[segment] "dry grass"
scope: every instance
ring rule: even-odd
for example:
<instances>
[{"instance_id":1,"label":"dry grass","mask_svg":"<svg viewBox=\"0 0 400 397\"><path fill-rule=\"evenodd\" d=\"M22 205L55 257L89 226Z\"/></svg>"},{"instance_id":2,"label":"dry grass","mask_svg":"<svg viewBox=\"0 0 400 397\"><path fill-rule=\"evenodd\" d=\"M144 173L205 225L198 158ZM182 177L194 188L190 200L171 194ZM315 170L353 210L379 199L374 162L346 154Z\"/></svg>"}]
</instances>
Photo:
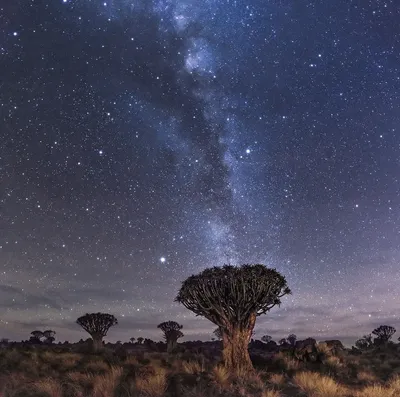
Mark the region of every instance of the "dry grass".
<instances>
[{"instance_id":1,"label":"dry grass","mask_svg":"<svg viewBox=\"0 0 400 397\"><path fill-rule=\"evenodd\" d=\"M278 360L282 361L285 370L288 371L298 371L301 367L301 363L297 360L282 353L278 353L276 356L276 360Z\"/></svg>"},{"instance_id":2,"label":"dry grass","mask_svg":"<svg viewBox=\"0 0 400 397\"><path fill-rule=\"evenodd\" d=\"M93 384L93 375L87 373L75 372L71 372L67 374L67 379L69 379L72 384L76 384L83 387L87 388L91 388Z\"/></svg>"},{"instance_id":3,"label":"dry grass","mask_svg":"<svg viewBox=\"0 0 400 397\"><path fill-rule=\"evenodd\" d=\"M373 386L368 386L363 389L363 390L358 391L353 395L356 397L398 397L398 394L393 394L396 393L394 389L387 388L380 385L371 385Z\"/></svg>"},{"instance_id":4,"label":"dry grass","mask_svg":"<svg viewBox=\"0 0 400 397\"><path fill-rule=\"evenodd\" d=\"M110 367L109 366L106 362L102 361L90 361L84 367L86 371L96 373L101 372L105 372L109 371Z\"/></svg>"},{"instance_id":5,"label":"dry grass","mask_svg":"<svg viewBox=\"0 0 400 397\"><path fill-rule=\"evenodd\" d=\"M92 397L107 397L114 396L116 388L119 385L120 379L123 373L123 367L118 367L112 366L106 374L102 375L97 375L93 376L93 392Z\"/></svg>"},{"instance_id":6,"label":"dry grass","mask_svg":"<svg viewBox=\"0 0 400 397\"><path fill-rule=\"evenodd\" d=\"M137 390L141 396L152 397L161 397L165 392L167 388L168 383L167 376L167 371L162 368L157 368L154 374L150 374L145 377L138 377L135 382L135 385Z\"/></svg>"},{"instance_id":7,"label":"dry grass","mask_svg":"<svg viewBox=\"0 0 400 397\"><path fill-rule=\"evenodd\" d=\"M10 373L12 374L5 375L5 374L0 377L0 396L2 397L4 396L11 397L18 394L25 386L29 384L29 379L22 373Z\"/></svg>"},{"instance_id":8,"label":"dry grass","mask_svg":"<svg viewBox=\"0 0 400 397\"><path fill-rule=\"evenodd\" d=\"M214 367L212 371L211 376L215 384L216 384L221 388L225 388L229 385L230 374L228 370L225 366L221 365L218 365Z\"/></svg>"},{"instance_id":9,"label":"dry grass","mask_svg":"<svg viewBox=\"0 0 400 397\"><path fill-rule=\"evenodd\" d=\"M51 378L48 378L40 380L37 381L33 384L33 388L37 390L38 392L46 394L50 397L63 397L63 390L62 386L58 380Z\"/></svg>"},{"instance_id":10,"label":"dry grass","mask_svg":"<svg viewBox=\"0 0 400 397\"><path fill-rule=\"evenodd\" d=\"M65 353L60 359L61 362L63 367L66 369L71 369L77 367L82 357L80 355L73 353Z\"/></svg>"},{"instance_id":11,"label":"dry grass","mask_svg":"<svg viewBox=\"0 0 400 397\"><path fill-rule=\"evenodd\" d=\"M124 362L124 364L129 365L135 365L135 366L139 365L139 363L136 357L132 355L129 355Z\"/></svg>"},{"instance_id":12,"label":"dry grass","mask_svg":"<svg viewBox=\"0 0 400 397\"><path fill-rule=\"evenodd\" d=\"M335 380L327 376L322 375L318 373L312 372L302 372L294 375L294 381L297 386L302 392L306 393L308 397L341 397L346 395L346 389L342 386L338 384Z\"/></svg>"},{"instance_id":13,"label":"dry grass","mask_svg":"<svg viewBox=\"0 0 400 397\"><path fill-rule=\"evenodd\" d=\"M23 350L12 349L0 351L0 397L159 397L172 396L178 393L183 397L305 397L400 397L400 351L395 350L367 352L360 356L344 355L337 357L326 357L324 363L302 363L290 356L290 352L277 354L273 357L266 355L257 355L255 364L259 371L232 373L225 367L217 364L220 358L216 355L186 351L171 356L161 353L150 353L122 356L107 351L100 355L86 355L52 349Z\"/></svg>"},{"instance_id":14,"label":"dry grass","mask_svg":"<svg viewBox=\"0 0 400 397\"><path fill-rule=\"evenodd\" d=\"M396 391L399 395L400 397L400 375L395 375L389 382L389 388L390 388Z\"/></svg>"},{"instance_id":15,"label":"dry grass","mask_svg":"<svg viewBox=\"0 0 400 397\"><path fill-rule=\"evenodd\" d=\"M270 384L276 387L282 387L285 383L285 376L282 374L273 374L269 377L268 381Z\"/></svg>"},{"instance_id":16,"label":"dry grass","mask_svg":"<svg viewBox=\"0 0 400 397\"><path fill-rule=\"evenodd\" d=\"M362 370L358 372L357 373L357 380L365 384L372 384L377 382L377 377L371 372L367 370Z\"/></svg>"},{"instance_id":17,"label":"dry grass","mask_svg":"<svg viewBox=\"0 0 400 397\"><path fill-rule=\"evenodd\" d=\"M264 390L262 393L262 397L281 397L281 395L279 391L273 390Z\"/></svg>"},{"instance_id":18,"label":"dry grass","mask_svg":"<svg viewBox=\"0 0 400 397\"><path fill-rule=\"evenodd\" d=\"M191 374L199 374L197 373L205 372L205 368L204 363L202 363L198 361L193 360L191 361L183 361L182 364L182 368L183 372Z\"/></svg>"}]
</instances>

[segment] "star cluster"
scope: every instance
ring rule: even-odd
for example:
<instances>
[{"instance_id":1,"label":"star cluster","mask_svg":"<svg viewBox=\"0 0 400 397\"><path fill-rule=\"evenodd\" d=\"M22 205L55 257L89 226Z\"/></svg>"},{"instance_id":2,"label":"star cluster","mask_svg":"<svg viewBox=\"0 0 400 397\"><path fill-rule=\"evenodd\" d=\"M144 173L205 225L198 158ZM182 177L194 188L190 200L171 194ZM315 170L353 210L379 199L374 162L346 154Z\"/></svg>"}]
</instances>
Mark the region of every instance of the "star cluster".
<instances>
[{"instance_id":1,"label":"star cluster","mask_svg":"<svg viewBox=\"0 0 400 397\"><path fill-rule=\"evenodd\" d=\"M0 7L0 110L1 122L0 181L1 334L5 337L24 338L35 328L53 328L60 340L84 337L74 319L88 311L108 311L121 320L109 338L127 340L132 336L160 337L155 325L170 318L183 324L187 338L209 339L213 325L172 302L183 279L207 267L221 264L262 263L276 268L286 276L293 293L279 309L258 320L256 337L267 333L278 338L293 332L300 337L340 338L348 343L382 323L400 327L398 315L400 242L400 44L399 9L394 1L329 1L298 3L293 1L191 0L32 0L28 2L8 2Z\"/></svg>"}]
</instances>

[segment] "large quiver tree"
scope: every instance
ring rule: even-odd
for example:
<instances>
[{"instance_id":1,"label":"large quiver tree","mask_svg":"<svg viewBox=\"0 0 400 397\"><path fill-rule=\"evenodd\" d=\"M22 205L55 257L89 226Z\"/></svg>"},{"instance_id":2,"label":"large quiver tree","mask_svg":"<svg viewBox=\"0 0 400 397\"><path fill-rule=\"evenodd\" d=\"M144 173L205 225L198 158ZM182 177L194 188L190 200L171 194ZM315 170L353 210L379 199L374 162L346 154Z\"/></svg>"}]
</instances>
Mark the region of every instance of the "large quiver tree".
<instances>
[{"instance_id":1,"label":"large quiver tree","mask_svg":"<svg viewBox=\"0 0 400 397\"><path fill-rule=\"evenodd\" d=\"M83 316L79 317L76 322L87 332L89 333L92 338L93 342L93 350L96 351L100 350L102 347L102 339L106 336L109 329L110 328L118 323L117 319L113 315L105 313L88 313Z\"/></svg>"},{"instance_id":2,"label":"large quiver tree","mask_svg":"<svg viewBox=\"0 0 400 397\"><path fill-rule=\"evenodd\" d=\"M182 337L184 336L184 335L181 330L183 326L174 321L168 321L166 322L160 323L157 327L162 330L163 334L164 334L164 338L167 344L167 353L171 353L176 349L177 345L177 340Z\"/></svg>"},{"instance_id":3,"label":"large quiver tree","mask_svg":"<svg viewBox=\"0 0 400 397\"><path fill-rule=\"evenodd\" d=\"M287 285L285 277L275 270L260 264L236 267L229 265L207 269L197 275L193 275L184 281L175 299L197 315L205 317L221 328L223 343L223 359L226 366L232 370L246 370L253 369L248 350L248 344L254 328L257 316L264 314L281 303L281 298L291 292Z\"/></svg>"}]
</instances>

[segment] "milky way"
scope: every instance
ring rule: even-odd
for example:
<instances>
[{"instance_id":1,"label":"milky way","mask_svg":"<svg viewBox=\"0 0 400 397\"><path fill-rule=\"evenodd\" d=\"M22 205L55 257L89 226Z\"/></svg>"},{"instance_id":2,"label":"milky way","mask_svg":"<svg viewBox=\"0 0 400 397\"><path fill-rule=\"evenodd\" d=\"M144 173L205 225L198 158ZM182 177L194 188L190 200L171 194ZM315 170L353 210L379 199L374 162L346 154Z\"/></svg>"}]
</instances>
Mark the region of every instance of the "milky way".
<instances>
[{"instance_id":1,"label":"milky way","mask_svg":"<svg viewBox=\"0 0 400 397\"><path fill-rule=\"evenodd\" d=\"M110 332L109 341L141 336L160 339L157 323L171 319L182 323L187 339L210 339L213 325L172 302L183 279L208 267L221 264L263 263L284 273L293 292L280 307L257 321L256 338L267 333L278 339L290 333L319 339L340 338L348 343L382 323L399 328L400 189L400 12L395 2L344 1L309 3L291 1L97 0L12 1L0 7L0 149L0 259L2 264L0 336L24 340L34 328L53 328L59 340L87 337L73 321L85 312L106 311L116 315L120 325Z\"/></svg>"}]
</instances>

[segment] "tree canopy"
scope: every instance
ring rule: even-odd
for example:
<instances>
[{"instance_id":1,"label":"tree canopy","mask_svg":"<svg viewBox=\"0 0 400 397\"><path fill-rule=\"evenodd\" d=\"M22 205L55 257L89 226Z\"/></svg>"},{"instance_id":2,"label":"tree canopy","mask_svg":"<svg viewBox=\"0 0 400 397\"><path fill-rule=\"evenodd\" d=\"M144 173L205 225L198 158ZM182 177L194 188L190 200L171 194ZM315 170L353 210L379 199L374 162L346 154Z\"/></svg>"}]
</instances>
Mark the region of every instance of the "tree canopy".
<instances>
[{"instance_id":1,"label":"tree canopy","mask_svg":"<svg viewBox=\"0 0 400 397\"><path fill-rule=\"evenodd\" d=\"M197 275L193 275L184 281L175 300L183 305L197 315L205 317L215 324L224 328L228 323L244 323L248 321L253 313L258 316L267 312L275 306L280 305L283 296L291 293L284 277L274 269L268 268L261 264L251 265L247 264L239 267L228 265L207 269Z\"/></svg>"},{"instance_id":2,"label":"tree canopy","mask_svg":"<svg viewBox=\"0 0 400 397\"><path fill-rule=\"evenodd\" d=\"M386 325L382 325L372 331L372 335L373 333L377 338L379 343L380 342L388 342L396 332L396 330L394 327Z\"/></svg>"},{"instance_id":3,"label":"tree canopy","mask_svg":"<svg viewBox=\"0 0 400 397\"><path fill-rule=\"evenodd\" d=\"M113 315L105 313L88 313L82 316L77 319L77 323L87 332L91 335L95 335L103 337L107 335L109 328L119 323Z\"/></svg>"},{"instance_id":4,"label":"tree canopy","mask_svg":"<svg viewBox=\"0 0 400 397\"><path fill-rule=\"evenodd\" d=\"M161 323L156 327L160 329L161 329L163 333L166 340L167 341L172 339L176 339L176 340L184 336L181 330L183 326L174 321L168 321L166 322Z\"/></svg>"}]
</instances>

